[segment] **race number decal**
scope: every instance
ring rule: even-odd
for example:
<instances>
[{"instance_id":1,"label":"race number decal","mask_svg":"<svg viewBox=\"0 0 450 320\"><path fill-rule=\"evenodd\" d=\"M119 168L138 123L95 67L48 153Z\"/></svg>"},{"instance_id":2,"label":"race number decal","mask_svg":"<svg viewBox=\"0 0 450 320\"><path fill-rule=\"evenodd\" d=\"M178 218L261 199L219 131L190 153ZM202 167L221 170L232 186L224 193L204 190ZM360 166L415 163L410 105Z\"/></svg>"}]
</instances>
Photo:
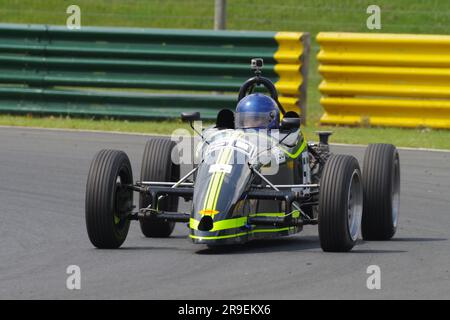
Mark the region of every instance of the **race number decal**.
<instances>
[{"instance_id":1,"label":"race number decal","mask_svg":"<svg viewBox=\"0 0 450 320\"><path fill-rule=\"evenodd\" d=\"M231 173L232 169L232 166L227 164L212 164L209 169L209 173L224 173L228 174Z\"/></svg>"}]
</instances>

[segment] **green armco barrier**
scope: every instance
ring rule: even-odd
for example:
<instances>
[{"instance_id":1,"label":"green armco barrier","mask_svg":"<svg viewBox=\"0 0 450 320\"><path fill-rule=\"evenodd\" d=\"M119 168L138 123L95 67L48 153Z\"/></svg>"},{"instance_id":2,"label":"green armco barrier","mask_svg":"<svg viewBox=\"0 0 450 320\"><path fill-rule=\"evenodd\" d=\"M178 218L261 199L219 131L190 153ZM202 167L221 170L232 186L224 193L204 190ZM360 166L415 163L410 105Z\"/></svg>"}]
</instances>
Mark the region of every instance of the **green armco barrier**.
<instances>
[{"instance_id":1,"label":"green armco barrier","mask_svg":"<svg viewBox=\"0 0 450 320\"><path fill-rule=\"evenodd\" d=\"M149 94L114 92L106 92L87 90L80 91L70 90L64 90L21 88L0 88L0 112L13 114L28 113L53 114L84 116L99 116L135 118L160 118L179 117L180 113L189 110L201 111L203 119L215 119L218 110L225 108L234 108L236 97L232 95L206 95L190 94L187 100L187 95L169 94Z\"/></svg>"},{"instance_id":2,"label":"green armco barrier","mask_svg":"<svg viewBox=\"0 0 450 320\"><path fill-rule=\"evenodd\" d=\"M251 57L262 57L265 61L264 75L274 80L281 97L280 101L286 108L300 113L306 102L306 81L309 47L309 35L302 33L288 33L241 31L182 30L156 29L83 27L79 30L70 30L63 26L0 24L0 113L24 113L102 116L140 118L167 118L178 117L181 111L200 110L204 119L212 119L221 108L235 108L238 89L243 82L252 75L249 65Z\"/></svg>"}]
</instances>

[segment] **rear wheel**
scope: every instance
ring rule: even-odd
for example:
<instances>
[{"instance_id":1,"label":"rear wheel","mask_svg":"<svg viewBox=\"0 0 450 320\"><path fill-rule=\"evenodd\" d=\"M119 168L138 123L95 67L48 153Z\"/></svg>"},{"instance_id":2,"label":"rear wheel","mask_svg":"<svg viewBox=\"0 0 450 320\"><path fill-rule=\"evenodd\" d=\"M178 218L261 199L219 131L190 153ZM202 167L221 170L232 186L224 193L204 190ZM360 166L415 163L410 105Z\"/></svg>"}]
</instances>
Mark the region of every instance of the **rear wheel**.
<instances>
[{"instance_id":1,"label":"rear wheel","mask_svg":"<svg viewBox=\"0 0 450 320\"><path fill-rule=\"evenodd\" d=\"M362 235L364 240L388 240L392 238L396 231L398 222L400 195L400 165L398 152L394 145L387 144L373 144L368 146L364 158L363 170L364 200L362 223Z\"/></svg>"},{"instance_id":2,"label":"rear wheel","mask_svg":"<svg viewBox=\"0 0 450 320\"><path fill-rule=\"evenodd\" d=\"M128 220L127 215L133 208L133 191L124 186L133 183L132 170L128 156L123 151L109 150L102 150L94 157L89 171L86 188L85 209L86 225L89 238L93 245L99 248L111 249L120 247L125 240L128 233L130 221Z\"/></svg>"},{"instance_id":3,"label":"rear wheel","mask_svg":"<svg viewBox=\"0 0 450 320\"><path fill-rule=\"evenodd\" d=\"M320 183L319 210L318 222L319 226L319 236L322 249L329 252L345 252L351 250L356 243L359 234L361 221L363 201L363 196L361 174L358 162L354 157L345 155L332 155L327 162L324 168Z\"/></svg>"},{"instance_id":4,"label":"rear wheel","mask_svg":"<svg viewBox=\"0 0 450 320\"><path fill-rule=\"evenodd\" d=\"M172 162L171 152L176 147L176 143L166 138L153 138L147 142L144 152L141 169L141 181L176 182L180 177L180 166ZM169 237L174 229L175 223L173 222L159 221L147 218L139 220L142 232L146 237ZM164 198L159 201L158 209L165 211L177 211L178 207L178 197L174 196L170 196ZM151 203L151 197L141 193L139 201L140 208L148 207Z\"/></svg>"}]
</instances>

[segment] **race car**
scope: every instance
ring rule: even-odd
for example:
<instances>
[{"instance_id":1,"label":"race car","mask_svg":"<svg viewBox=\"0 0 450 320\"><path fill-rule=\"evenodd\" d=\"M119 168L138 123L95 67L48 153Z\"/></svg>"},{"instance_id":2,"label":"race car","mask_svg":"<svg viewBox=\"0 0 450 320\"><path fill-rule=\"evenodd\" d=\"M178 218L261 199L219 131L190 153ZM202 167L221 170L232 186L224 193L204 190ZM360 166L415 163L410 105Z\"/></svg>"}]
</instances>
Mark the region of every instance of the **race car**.
<instances>
[{"instance_id":1,"label":"race car","mask_svg":"<svg viewBox=\"0 0 450 320\"><path fill-rule=\"evenodd\" d=\"M300 232L305 225L318 225L319 240L322 250L329 252L346 252L354 247L360 235L365 240L387 240L393 237L397 229L400 197L400 168L399 155L395 146L388 144L372 144L366 149L362 171L356 158L350 155L331 154L328 141L331 132L318 132L319 143L307 142L301 131L300 118L296 112L285 110L278 100L278 94L273 83L261 75L262 59L252 59L252 66L256 75L244 83L239 91L236 110L221 109L213 126L197 131L193 123L202 117L198 112L182 113L182 119L190 123L200 140L195 150L193 169L181 177L180 163L176 159L180 146L170 138L152 136L145 146L139 181L134 182L129 158L123 151L103 150L96 154L91 164L87 180L85 206L87 232L91 243L98 248L119 248L125 240L132 220L138 220L145 237L170 237L176 223L185 223L193 243L207 245L211 247L243 243L255 239L285 236ZM191 203L189 212L179 212L179 197ZM139 192L139 209L135 209L133 198L134 192Z\"/></svg>"}]
</instances>

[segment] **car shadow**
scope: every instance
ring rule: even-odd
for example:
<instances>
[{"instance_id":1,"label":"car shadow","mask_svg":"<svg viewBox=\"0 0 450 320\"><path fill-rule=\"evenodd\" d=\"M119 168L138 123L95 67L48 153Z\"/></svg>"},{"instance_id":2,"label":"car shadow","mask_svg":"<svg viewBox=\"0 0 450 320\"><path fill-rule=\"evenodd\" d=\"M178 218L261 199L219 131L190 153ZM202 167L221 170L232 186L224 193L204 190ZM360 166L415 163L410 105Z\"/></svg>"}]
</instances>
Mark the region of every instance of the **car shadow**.
<instances>
[{"instance_id":1,"label":"car shadow","mask_svg":"<svg viewBox=\"0 0 450 320\"><path fill-rule=\"evenodd\" d=\"M251 254L256 253L285 252L294 252L312 250L315 252L323 253L320 246L320 241L318 236L304 236L300 237L292 237L268 239L253 240L244 244L228 245L213 247L202 246L200 250L195 251L196 254L203 255ZM367 241L359 240L357 245L348 254L376 254L399 253L405 253L409 251L403 250L367 249L358 249L360 245L368 243L380 243L380 241ZM126 246L113 250L126 251L166 250L173 251L190 251L191 248L170 246ZM448 241L447 238L406 237L404 238L394 238L386 242L421 242L444 241ZM187 237L182 235L177 235L169 237L173 239L184 239Z\"/></svg>"},{"instance_id":2,"label":"car shadow","mask_svg":"<svg viewBox=\"0 0 450 320\"><path fill-rule=\"evenodd\" d=\"M373 249L363 249L359 250L356 248L352 248L354 249L347 253L350 254L376 254L395 253L405 253L409 252L405 250L391 250Z\"/></svg>"},{"instance_id":3,"label":"car shadow","mask_svg":"<svg viewBox=\"0 0 450 320\"><path fill-rule=\"evenodd\" d=\"M425 242L444 241L448 241L448 239L446 238L441 238L423 237L412 237L408 238L407 237L403 238L394 238L388 241L399 242Z\"/></svg>"},{"instance_id":4,"label":"car shadow","mask_svg":"<svg viewBox=\"0 0 450 320\"><path fill-rule=\"evenodd\" d=\"M99 250L103 252L113 251L117 252L138 251L153 251L157 250L162 251L186 251L186 248L182 248L171 246L165 246L167 247L161 246L162 247L154 246L125 246L115 249L101 249L93 248L93 250Z\"/></svg>"},{"instance_id":5,"label":"car shadow","mask_svg":"<svg viewBox=\"0 0 450 320\"><path fill-rule=\"evenodd\" d=\"M197 251L196 253L205 255L212 254L210 255L225 254L241 254L258 253L281 252L286 252L301 251L315 249L320 249L320 244L318 236L304 236L300 237L269 239L253 240L243 244L218 246L216 247L208 247Z\"/></svg>"},{"instance_id":6,"label":"car shadow","mask_svg":"<svg viewBox=\"0 0 450 320\"><path fill-rule=\"evenodd\" d=\"M291 252L312 250L315 252L325 253L321 250L319 238L318 236L301 236L303 237L287 238L264 239L258 240L254 240L244 244L229 245L213 247L209 247L196 251L197 254L204 255L237 254L267 253L272 252ZM359 240L358 243L348 254L384 254L407 253L407 250L398 250L394 249L390 250L386 249L359 249L359 246L366 243L370 243L370 241ZM397 242L404 241L443 241L448 240L443 238L398 238L389 241L397 240Z\"/></svg>"}]
</instances>

